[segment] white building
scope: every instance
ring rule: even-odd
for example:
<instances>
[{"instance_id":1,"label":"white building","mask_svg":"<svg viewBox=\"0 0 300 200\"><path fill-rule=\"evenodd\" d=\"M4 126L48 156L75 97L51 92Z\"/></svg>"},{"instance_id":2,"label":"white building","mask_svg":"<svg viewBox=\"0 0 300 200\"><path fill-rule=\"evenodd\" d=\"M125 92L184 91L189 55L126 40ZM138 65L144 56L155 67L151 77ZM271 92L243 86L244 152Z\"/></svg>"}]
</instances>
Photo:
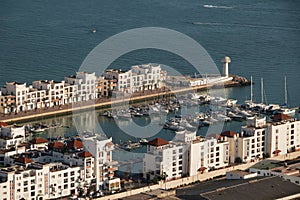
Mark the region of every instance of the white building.
<instances>
[{"instance_id":1,"label":"white building","mask_svg":"<svg viewBox=\"0 0 300 200\"><path fill-rule=\"evenodd\" d=\"M25 128L24 126L20 126L13 125L13 126L0 127L0 148L8 149L13 147L14 148L21 144L21 143L25 142Z\"/></svg>"},{"instance_id":2,"label":"white building","mask_svg":"<svg viewBox=\"0 0 300 200\"><path fill-rule=\"evenodd\" d=\"M64 104L65 95L64 94L64 89L65 81L58 82L51 80L40 80L38 81L34 81L33 84L33 88L35 88L39 90L43 90L46 91L46 95L43 100L44 106L41 107L50 107L62 105Z\"/></svg>"},{"instance_id":3,"label":"white building","mask_svg":"<svg viewBox=\"0 0 300 200\"><path fill-rule=\"evenodd\" d=\"M228 166L229 162L229 143L230 142L226 141L226 137L219 137L221 138L217 139L214 137L209 138L204 138L198 137L197 139L193 141L190 147L189 162L189 175L191 176L196 175L200 172L221 168Z\"/></svg>"},{"instance_id":4,"label":"white building","mask_svg":"<svg viewBox=\"0 0 300 200\"><path fill-rule=\"evenodd\" d=\"M266 152L268 152L271 157L281 154L285 154L292 151L300 149L300 121L283 114L278 114L273 117L273 121L269 123L268 124L266 138Z\"/></svg>"},{"instance_id":5,"label":"white building","mask_svg":"<svg viewBox=\"0 0 300 200\"><path fill-rule=\"evenodd\" d=\"M78 193L79 180L80 176L80 167L71 167L67 165L60 163L52 163L48 164L44 163L33 163L33 161L27 158L22 158L18 161L26 165L26 167L18 165L12 167L2 168L0 171L0 192L2 189L4 196L1 196L1 199L28 199L32 200L53 199L61 197L68 196Z\"/></svg>"},{"instance_id":6,"label":"white building","mask_svg":"<svg viewBox=\"0 0 300 200\"><path fill-rule=\"evenodd\" d=\"M229 142L230 146L230 162L233 163L236 158L241 158L242 162L247 162L252 160L261 159L267 157L271 157L283 154L300 149L300 121L283 114L278 114L274 116L272 121L268 122L266 121L266 117L261 118L257 117L251 117L247 118L246 126L242 126L241 133L236 133L232 131L226 131L221 134L222 136L226 136Z\"/></svg>"},{"instance_id":7,"label":"white building","mask_svg":"<svg viewBox=\"0 0 300 200\"><path fill-rule=\"evenodd\" d=\"M143 64L145 65L140 65L132 66L131 69L125 72L120 70L106 70L106 71L103 75L105 79L118 79L117 90L118 91L129 93L132 93L137 91L152 90L159 88L161 88L165 79L165 72L163 71L162 70L160 65L148 64Z\"/></svg>"},{"instance_id":8,"label":"white building","mask_svg":"<svg viewBox=\"0 0 300 200\"><path fill-rule=\"evenodd\" d=\"M25 130L24 126L18 126L15 125L11 126L4 126L0 128L0 164L4 166L8 165L13 163L13 158L12 160L11 156L22 153L26 151L25 138Z\"/></svg>"},{"instance_id":9,"label":"white building","mask_svg":"<svg viewBox=\"0 0 300 200\"><path fill-rule=\"evenodd\" d=\"M116 190L120 189L120 179L114 177L114 172L118 169L117 166L118 162L112 160L112 152L114 148L114 144L112 142L112 138L102 140L104 139L99 138L96 136L90 136L92 137L87 137L83 138L83 142L86 150L90 152L93 157L95 158L94 165L94 173L96 181L96 188L97 190L101 189Z\"/></svg>"},{"instance_id":10,"label":"white building","mask_svg":"<svg viewBox=\"0 0 300 200\"><path fill-rule=\"evenodd\" d=\"M221 136L226 137L229 144L229 157L230 163L234 163L238 157L243 162L247 162L252 160L261 159L265 157L266 150L265 147L266 124L266 118L251 117L247 119L246 126L242 126L241 133L236 133L232 131L226 131L220 134Z\"/></svg>"},{"instance_id":11,"label":"white building","mask_svg":"<svg viewBox=\"0 0 300 200\"><path fill-rule=\"evenodd\" d=\"M160 138L155 138L157 139L151 140L148 144L147 149L147 153L146 153L143 161L144 165L143 169L144 175L148 180L152 179L156 176L161 176L165 174L166 176L166 180L176 179L182 177L182 175L187 174L187 161L186 156L184 156L186 148L184 145L178 145L167 141Z\"/></svg>"},{"instance_id":12,"label":"white building","mask_svg":"<svg viewBox=\"0 0 300 200\"><path fill-rule=\"evenodd\" d=\"M247 118L246 126L242 126L240 137L238 137L238 157L240 157L243 161L247 161L254 160L259 158L263 158L266 152L265 144L266 126L266 119L265 117L261 118L257 117L249 117L251 118Z\"/></svg>"},{"instance_id":13,"label":"white building","mask_svg":"<svg viewBox=\"0 0 300 200\"><path fill-rule=\"evenodd\" d=\"M79 101L84 101L94 99L96 98L96 78L95 73L77 72L76 76L66 77L64 81L59 82L52 80L43 80L33 81L32 85L27 88L26 83L7 82L5 86L1 88L0 97L0 112L6 114L32 110L47 107L59 106L62 105Z\"/></svg>"},{"instance_id":14,"label":"white building","mask_svg":"<svg viewBox=\"0 0 300 200\"><path fill-rule=\"evenodd\" d=\"M77 87L77 89L74 93L73 98L75 95L75 99L73 99L73 102L78 101L84 101L91 100L96 98L96 82L97 78L95 74L96 73L78 72L77 71L76 75L65 77L66 84L67 83L71 85L76 85Z\"/></svg>"},{"instance_id":15,"label":"white building","mask_svg":"<svg viewBox=\"0 0 300 200\"><path fill-rule=\"evenodd\" d=\"M15 112L24 111L25 109L24 105L25 105L26 100L26 96L29 91L29 89L26 85L26 83L10 82L6 82L6 84L5 86L1 88L1 96L3 96L4 97L2 105L2 110L9 113L10 112ZM10 104L10 108L7 108L7 100L10 99L14 101L13 104Z\"/></svg>"}]
</instances>

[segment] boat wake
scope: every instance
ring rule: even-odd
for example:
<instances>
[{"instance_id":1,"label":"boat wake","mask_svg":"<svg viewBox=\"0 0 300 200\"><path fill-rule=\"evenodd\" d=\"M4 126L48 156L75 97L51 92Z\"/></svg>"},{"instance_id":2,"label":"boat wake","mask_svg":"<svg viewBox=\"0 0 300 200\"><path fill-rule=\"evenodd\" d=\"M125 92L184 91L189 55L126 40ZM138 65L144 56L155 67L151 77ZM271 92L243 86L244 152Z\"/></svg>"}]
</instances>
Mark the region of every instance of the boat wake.
<instances>
[{"instance_id":1,"label":"boat wake","mask_svg":"<svg viewBox=\"0 0 300 200\"><path fill-rule=\"evenodd\" d=\"M211 8L224 9L231 9L234 7L228 6L224 6L210 5L206 5L208 4L202 6L205 8Z\"/></svg>"},{"instance_id":2,"label":"boat wake","mask_svg":"<svg viewBox=\"0 0 300 200\"><path fill-rule=\"evenodd\" d=\"M236 26L241 27L256 28L273 29L286 30L290 30L299 31L300 29L299 28L289 27L273 26L258 25L254 24L245 24L231 23L227 23L211 22L192 22L192 24L197 25L202 25L219 26Z\"/></svg>"}]
</instances>

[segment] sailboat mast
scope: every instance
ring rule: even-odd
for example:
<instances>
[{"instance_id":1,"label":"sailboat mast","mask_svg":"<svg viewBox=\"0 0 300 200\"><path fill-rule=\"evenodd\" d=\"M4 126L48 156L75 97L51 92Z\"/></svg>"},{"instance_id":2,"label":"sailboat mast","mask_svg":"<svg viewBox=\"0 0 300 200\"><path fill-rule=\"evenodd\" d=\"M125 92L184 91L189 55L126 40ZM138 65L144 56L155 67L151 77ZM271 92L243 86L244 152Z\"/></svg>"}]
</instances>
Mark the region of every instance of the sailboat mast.
<instances>
[{"instance_id":1,"label":"sailboat mast","mask_svg":"<svg viewBox=\"0 0 300 200\"><path fill-rule=\"evenodd\" d=\"M250 97L252 103L253 100L253 86L252 75L251 78L251 92Z\"/></svg>"},{"instance_id":2,"label":"sailboat mast","mask_svg":"<svg viewBox=\"0 0 300 200\"><path fill-rule=\"evenodd\" d=\"M287 89L286 76L284 78L284 87L285 97L285 101L284 102L287 107Z\"/></svg>"},{"instance_id":3,"label":"sailboat mast","mask_svg":"<svg viewBox=\"0 0 300 200\"><path fill-rule=\"evenodd\" d=\"M263 82L263 78L261 78L261 102L263 105L264 99L264 89L263 86L264 88Z\"/></svg>"}]
</instances>

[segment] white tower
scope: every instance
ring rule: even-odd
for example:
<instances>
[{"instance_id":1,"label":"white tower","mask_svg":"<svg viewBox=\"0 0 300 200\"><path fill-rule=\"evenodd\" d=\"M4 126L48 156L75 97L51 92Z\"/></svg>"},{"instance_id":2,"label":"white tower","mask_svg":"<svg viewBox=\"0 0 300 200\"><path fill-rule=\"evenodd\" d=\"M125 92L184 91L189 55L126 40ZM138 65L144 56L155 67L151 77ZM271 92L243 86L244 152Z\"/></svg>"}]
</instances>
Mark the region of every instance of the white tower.
<instances>
[{"instance_id":1,"label":"white tower","mask_svg":"<svg viewBox=\"0 0 300 200\"><path fill-rule=\"evenodd\" d=\"M223 76L228 77L229 74L228 69L228 63L232 62L231 61L230 57L225 56L221 61L223 64Z\"/></svg>"}]
</instances>

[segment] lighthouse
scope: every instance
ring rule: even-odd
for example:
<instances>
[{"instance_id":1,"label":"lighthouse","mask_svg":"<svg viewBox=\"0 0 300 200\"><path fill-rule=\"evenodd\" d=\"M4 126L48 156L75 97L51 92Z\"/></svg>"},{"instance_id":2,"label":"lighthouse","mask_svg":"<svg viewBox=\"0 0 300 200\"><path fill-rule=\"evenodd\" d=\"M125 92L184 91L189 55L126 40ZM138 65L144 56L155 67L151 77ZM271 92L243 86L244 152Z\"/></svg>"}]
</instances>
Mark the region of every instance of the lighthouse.
<instances>
[{"instance_id":1,"label":"lighthouse","mask_svg":"<svg viewBox=\"0 0 300 200\"><path fill-rule=\"evenodd\" d=\"M228 69L228 63L232 62L231 61L230 57L225 56L221 61L223 64L223 76L228 77L229 74Z\"/></svg>"}]
</instances>

